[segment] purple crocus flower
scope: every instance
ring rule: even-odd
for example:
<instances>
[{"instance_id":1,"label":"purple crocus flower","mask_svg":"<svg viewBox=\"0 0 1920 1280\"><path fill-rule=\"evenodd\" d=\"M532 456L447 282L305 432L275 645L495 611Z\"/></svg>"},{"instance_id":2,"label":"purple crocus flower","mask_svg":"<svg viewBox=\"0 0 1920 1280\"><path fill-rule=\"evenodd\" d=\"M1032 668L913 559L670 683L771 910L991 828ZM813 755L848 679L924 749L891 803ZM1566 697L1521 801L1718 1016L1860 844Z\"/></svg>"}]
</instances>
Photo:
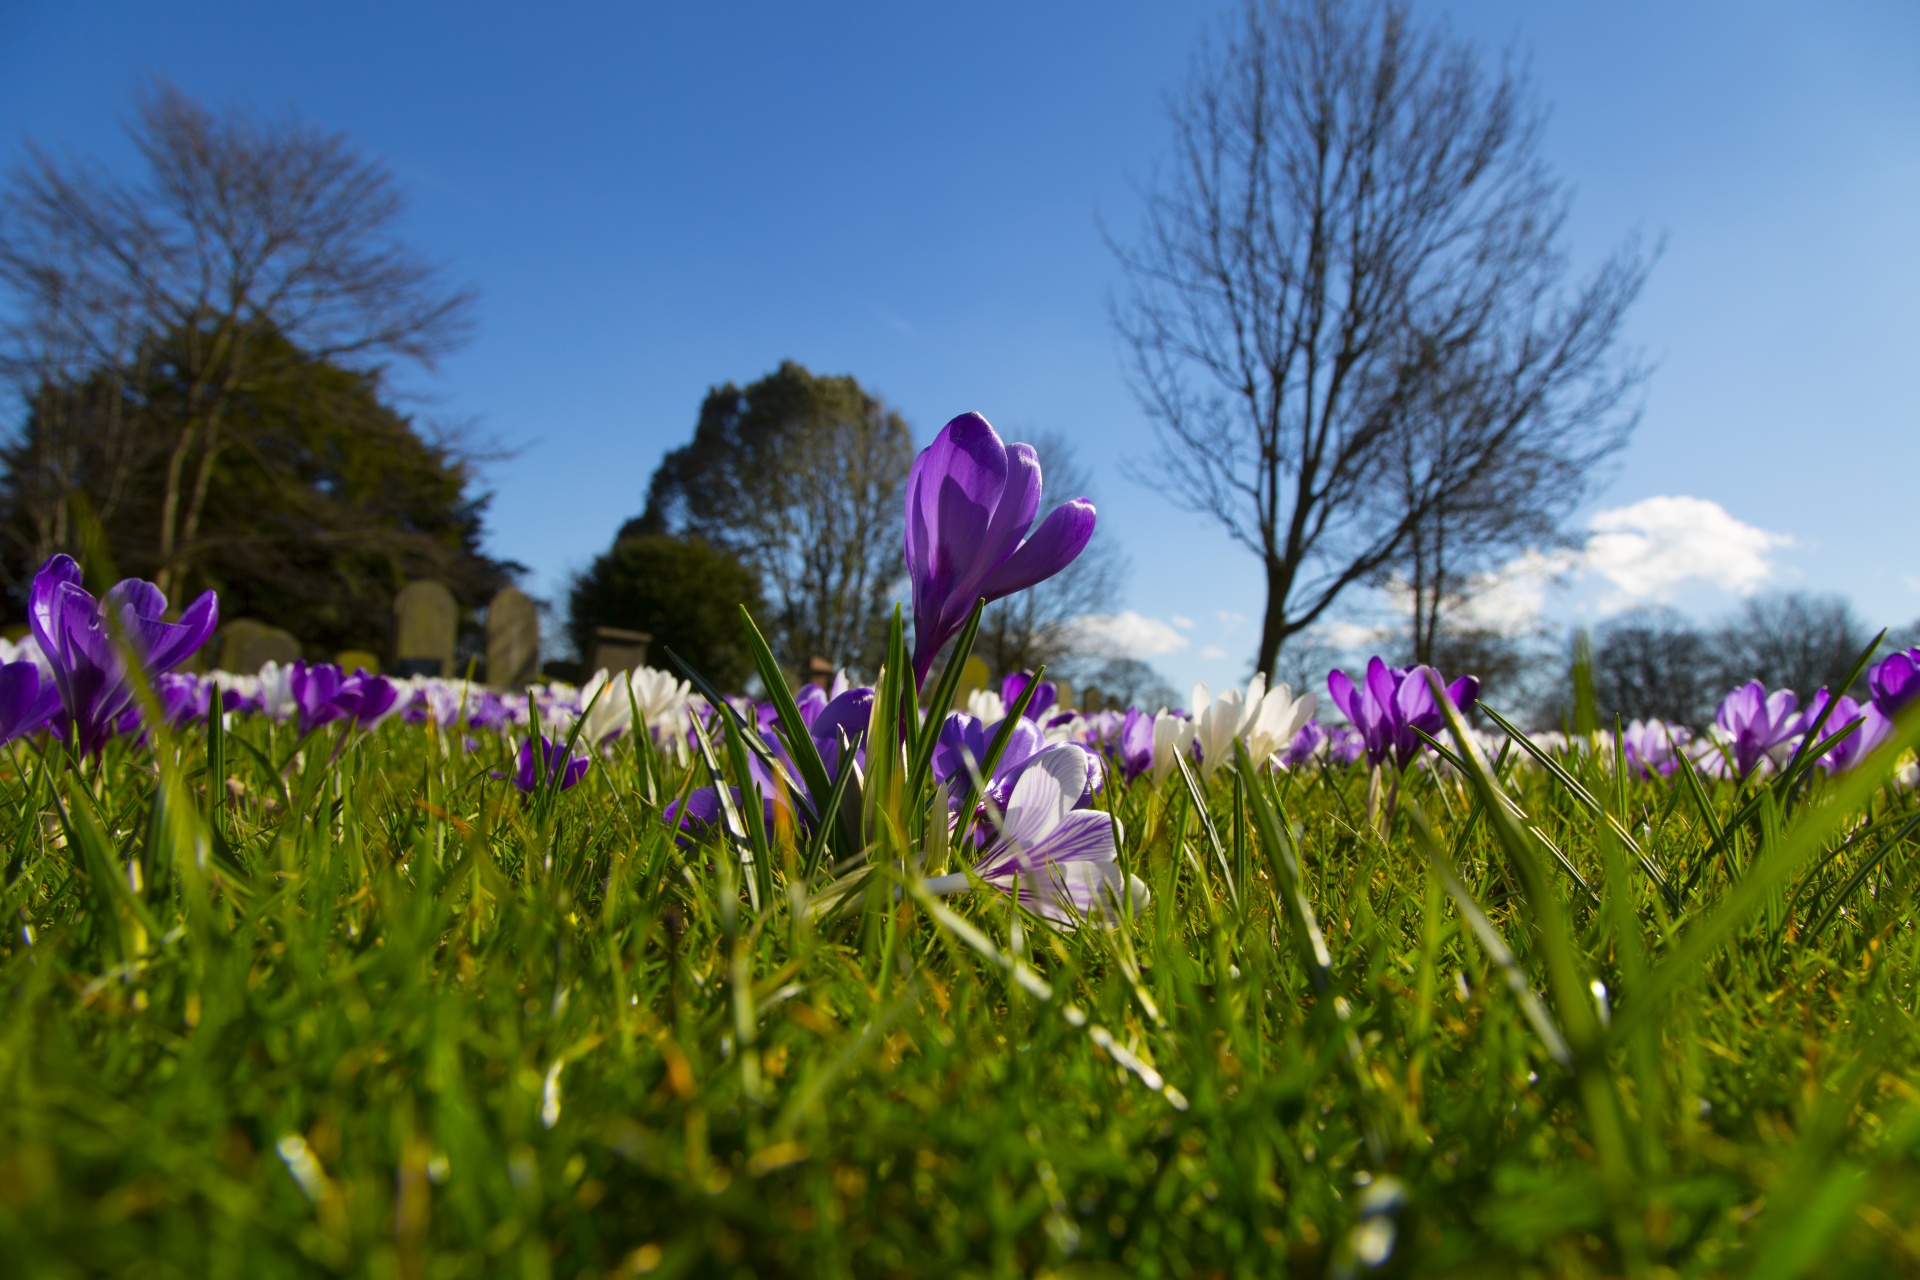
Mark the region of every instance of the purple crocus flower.
<instances>
[{"instance_id":1,"label":"purple crocus flower","mask_svg":"<svg viewBox=\"0 0 1920 1280\"><path fill-rule=\"evenodd\" d=\"M1125 779L1129 784L1151 769L1154 756L1153 727L1155 717L1136 708L1129 708L1119 734L1118 761Z\"/></svg>"},{"instance_id":2,"label":"purple crocus flower","mask_svg":"<svg viewBox=\"0 0 1920 1280\"><path fill-rule=\"evenodd\" d=\"M471 713L475 710L477 700L470 697L463 683L435 678L423 678L413 685L413 697L400 713L405 723L430 724L450 729L458 724L463 714L468 716L469 727L483 727L474 724ZM495 695L492 706L497 713L496 724L504 721L504 705Z\"/></svg>"},{"instance_id":3,"label":"purple crocus flower","mask_svg":"<svg viewBox=\"0 0 1920 1280\"><path fill-rule=\"evenodd\" d=\"M1790 690L1781 690L1770 695L1761 683L1756 680L1730 692L1720 704L1716 717L1717 736L1732 750L1736 775L1744 779L1761 763L1802 731L1806 723L1798 708L1797 696Z\"/></svg>"},{"instance_id":4,"label":"purple crocus flower","mask_svg":"<svg viewBox=\"0 0 1920 1280\"><path fill-rule=\"evenodd\" d=\"M845 688L830 700L814 685L804 686L797 699L812 742L824 765L829 786L837 782L842 764L842 741L852 748L852 764L857 769L862 767L874 693L871 687ZM748 752L748 767L762 797L764 818L771 829L779 807L791 807L802 831L814 831L828 796L812 796L781 737L764 727L757 734L785 777L779 782L757 752ZM689 792L685 805L671 804L663 813L663 821L677 830L676 839L684 848L721 824L722 810L716 789L709 785ZM740 788L728 787L736 805L744 803Z\"/></svg>"},{"instance_id":5,"label":"purple crocus flower","mask_svg":"<svg viewBox=\"0 0 1920 1280\"><path fill-rule=\"evenodd\" d=\"M1308 720L1297 732L1281 756L1281 764L1288 769L1297 768L1308 761L1328 738L1327 731L1315 720ZM1352 763L1350 759L1344 763Z\"/></svg>"},{"instance_id":6,"label":"purple crocus flower","mask_svg":"<svg viewBox=\"0 0 1920 1280\"><path fill-rule=\"evenodd\" d=\"M936 784L953 781L956 793L965 788L968 778L967 761L972 760L977 768L984 759L990 742L983 720L964 712L950 712L937 737L931 761L931 772ZM1006 754L1011 754L1017 747L1011 739Z\"/></svg>"},{"instance_id":7,"label":"purple crocus flower","mask_svg":"<svg viewBox=\"0 0 1920 1280\"><path fill-rule=\"evenodd\" d=\"M1342 767L1351 766L1366 755L1366 737L1351 725L1337 725L1327 730L1328 736L1328 757L1335 764Z\"/></svg>"},{"instance_id":8,"label":"purple crocus flower","mask_svg":"<svg viewBox=\"0 0 1920 1280\"><path fill-rule=\"evenodd\" d=\"M327 663L308 664L298 660L291 664L289 679L299 732L304 735L345 716L347 712L335 703L341 691L343 676L338 667Z\"/></svg>"},{"instance_id":9,"label":"purple crocus flower","mask_svg":"<svg viewBox=\"0 0 1920 1280\"><path fill-rule=\"evenodd\" d=\"M209 710L213 685L190 673L170 672L155 677L154 690L161 707L163 719L170 727L178 728L205 718Z\"/></svg>"},{"instance_id":10,"label":"purple crocus flower","mask_svg":"<svg viewBox=\"0 0 1920 1280\"><path fill-rule=\"evenodd\" d=\"M847 690L817 708L809 722L809 736L823 766L829 786L839 777L843 740L851 749L855 768L864 768L866 739L871 720L874 689L865 686ZM810 826L817 806L824 803L827 796L814 797L805 791L805 783L782 738L769 728L762 728L757 735L786 774L786 788L801 788L802 822ZM778 793L773 774L757 753L749 752L748 765L764 796L772 797Z\"/></svg>"},{"instance_id":11,"label":"purple crocus flower","mask_svg":"<svg viewBox=\"0 0 1920 1280\"><path fill-rule=\"evenodd\" d=\"M823 705L807 727L830 779L837 778L842 734L854 749L857 761L864 761L864 744L870 725L874 692L871 687L862 686L846 690Z\"/></svg>"},{"instance_id":12,"label":"purple crocus flower","mask_svg":"<svg viewBox=\"0 0 1920 1280\"><path fill-rule=\"evenodd\" d=\"M1833 700L1833 711L1819 731L1821 741L1831 737L1857 721L1861 722L1859 728L1824 754L1817 763L1828 773L1843 772L1851 769L1893 734L1893 721L1872 701L1863 707L1848 695ZM1802 717L1805 730L1810 732L1832 697L1824 687L1812 699Z\"/></svg>"},{"instance_id":13,"label":"purple crocus flower","mask_svg":"<svg viewBox=\"0 0 1920 1280\"><path fill-rule=\"evenodd\" d=\"M1060 572L1084 549L1095 527L1095 509L1085 498L1077 498L1055 509L1034 529L1042 492L1041 463L1027 444L1004 445L988 422L975 412L952 419L913 463L907 487L905 557L913 588L915 643L912 663L917 681L923 682L940 647L962 628L977 599L996 600L1021 591Z\"/></svg>"},{"instance_id":14,"label":"purple crocus flower","mask_svg":"<svg viewBox=\"0 0 1920 1280\"><path fill-rule=\"evenodd\" d=\"M803 723L811 730L818 715L834 700L847 693L852 686L843 668L837 672L830 686L824 686L810 681L802 685L794 697Z\"/></svg>"},{"instance_id":15,"label":"purple crocus flower","mask_svg":"<svg viewBox=\"0 0 1920 1280\"><path fill-rule=\"evenodd\" d=\"M220 701L223 711L244 715L263 714L266 710L266 701L263 693L256 687L250 690L220 684Z\"/></svg>"},{"instance_id":16,"label":"purple crocus flower","mask_svg":"<svg viewBox=\"0 0 1920 1280\"><path fill-rule=\"evenodd\" d=\"M522 793L530 794L543 785L549 785L557 774L559 790L568 790L580 781L591 765L591 756L568 756L566 743L555 743L543 735L538 738L540 760L535 757L535 739L531 736L524 741L519 750L517 768L512 781Z\"/></svg>"},{"instance_id":17,"label":"purple crocus flower","mask_svg":"<svg viewBox=\"0 0 1920 1280\"><path fill-rule=\"evenodd\" d=\"M1078 719L1076 740L1091 750L1106 751L1116 747L1124 724L1124 713L1111 709L1088 713L1067 712L1055 717L1049 724L1062 724Z\"/></svg>"},{"instance_id":18,"label":"purple crocus flower","mask_svg":"<svg viewBox=\"0 0 1920 1280\"><path fill-rule=\"evenodd\" d=\"M363 728L373 728L395 708L400 691L387 679L358 670L347 676L334 664L307 664L297 660L291 667L289 681L301 734L306 734L326 724L345 719Z\"/></svg>"},{"instance_id":19,"label":"purple crocus flower","mask_svg":"<svg viewBox=\"0 0 1920 1280\"><path fill-rule=\"evenodd\" d=\"M357 671L348 680L354 699L352 713L359 727L371 730L395 711L399 703L400 689L394 682L383 676Z\"/></svg>"},{"instance_id":20,"label":"purple crocus flower","mask_svg":"<svg viewBox=\"0 0 1920 1280\"><path fill-rule=\"evenodd\" d=\"M67 555L55 555L35 576L28 609L35 639L51 666L76 751L97 755L130 712L138 716L115 626L150 676L169 671L196 652L218 625L218 605L213 591L204 592L175 622L166 622L167 599L155 585L138 579L121 580L99 601L84 589L80 567Z\"/></svg>"},{"instance_id":21,"label":"purple crocus flower","mask_svg":"<svg viewBox=\"0 0 1920 1280\"><path fill-rule=\"evenodd\" d=\"M1397 767L1403 770L1425 744L1416 730L1437 738L1446 724L1428 681L1429 667L1391 668L1377 655L1369 662L1363 686L1357 686L1343 671L1333 670L1328 677L1329 694L1363 737L1368 761L1376 766L1392 755ZM1478 701L1479 681L1468 675L1457 680L1445 690L1451 703L1464 714Z\"/></svg>"},{"instance_id":22,"label":"purple crocus flower","mask_svg":"<svg viewBox=\"0 0 1920 1280\"><path fill-rule=\"evenodd\" d=\"M696 789L689 793L683 806L677 800L669 804L663 812L663 823L676 830L675 841L682 849L690 849L698 839L722 825L722 809L715 789L709 786ZM771 829L775 820L775 806L771 797L763 793L763 816L767 828ZM744 802L740 788L729 786L728 791L736 809Z\"/></svg>"},{"instance_id":23,"label":"purple crocus flower","mask_svg":"<svg viewBox=\"0 0 1920 1280\"><path fill-rule=\"evenodd\" d=\"M1041 681L1038 686L1024 713L1026 718L1043 723L1047 712L1058 702L1058 687L1053 681ZM1033 680L1033 673L1028 671L1010 673L1003 678L1001 694L1003 705L1010 709Z\"/></svg>"},{"instance_id":24,"label":"purple crocus flower","mask_svg":"<svg viewBox=\"0 0 1920 1280\"><path fill-rule=\"evenodd\" d=\"M963 712L951 712L947 718L936 741L931 767L935 783L951 783L955 803L970 781L969 760L976 769L981 766L1001 722L989 723ZM1037 724L1023 718L1013 727L988 788L1006 780L1045 746L1044 734Z\"/></svg>"},{"instance_id":25,"label":"purple crocus flower","mask_svg":"<svg viewBox=\"0 0 1920 1280\"><path fill-rule=\"evenodd\" d=\"M58 688L32 660L22 660L0 666L0 745L48 727L59 715L62 705Z\"/></svg>"},{"instance_id":26,"label":"purple crocus flower","mask_svg":"<svg viewBox=\"0 0 1920 1280\"><path fill-rule=\"evenodd\" d=\"M1626 728L1621 739L1629 773L1641 778L1670 777L1678 766L1681 754L1691 739L1691 732L1682 725L1670 725L1657 718L1649 720L1634 720Z\"/></svg>"},{"instance_id":27,"label":"purple crocus flower","mask_svg":"<svg viewBox=\"0 0 1920 1280\"><path fill-rule=\"evenodd\" d=\"M1004 721L987 724L965 713L951 712L937 740L931 768L936 783L950 783L950 804L957 807L972 778L967 762L978 768ZM982 802L1004 809L1025 770L1049 749L1040 726L1023 717L1013 726L1007 743L982 794ZM1075 807L1088 808L1105 781L1105 769L1099 757L1081 747L1080 753L1085 762L1085 777L1076 794Z\"/></svg>"},{"instance_id":28,"label":"purple crocus flower","mask_svg":"<svg viewBox=\"0 0 1920 1280\"><path fill-rule=\"evenodd\" d=\"M1889 720L1902 708L1920 698L1920 646L1890 654L1870 669L1868 680L1872 703Z\"/></svg>"},{"instance_id":29,"label":"purple crocus flower","mask_svg":"<svg viewBox=\"0 0 1920 1280\"><path fill-rule=\"evenodd\" d=\"M501 695L489 690L482 690L469 696L466 711L468 728L479 730L501 730L510 720L510 708Z\"/></svg>"},{"instance_id":30,"label":"purple crocus flower","mask_svg":"<svg viewBox=\"0 0 1920 1280\"><path fill-rule=\"evenodd\" d=\"M1146 883L1119 870L1112 817L1104 813L1079 807L1073 796L1092 766L1092 755L1076 743L1051 746L1034 758L1009 796L999 828L976 861L973 872L990 886L1011 893L1017 884L1020 904L1059 923L1071 924L1082 918L1114 920L1128 901L1136 912L1151 899ZM931 878L922 883L935 894L960 893L972 887L965 873Z\"/></svg>"}]
</instances>

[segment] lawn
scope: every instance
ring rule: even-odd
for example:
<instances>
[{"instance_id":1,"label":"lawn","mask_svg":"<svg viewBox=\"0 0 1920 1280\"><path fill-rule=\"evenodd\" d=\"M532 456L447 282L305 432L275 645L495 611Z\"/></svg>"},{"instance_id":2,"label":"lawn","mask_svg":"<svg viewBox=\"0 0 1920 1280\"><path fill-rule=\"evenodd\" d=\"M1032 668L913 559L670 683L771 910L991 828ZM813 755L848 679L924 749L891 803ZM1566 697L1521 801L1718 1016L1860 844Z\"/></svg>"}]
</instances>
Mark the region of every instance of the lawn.
<instances>
[{"instance_id":1,"label":"lawn","mask_svg":"<svg viewBox=\"0 0 1920 1280\"><path fill-rule=\"evenodd\" d=\"M45 738L8 747L0 800L6 929L0 958L0 1271L20 1276L1331 1275L1883 1275L1920 1273L1920 1101L1913 986L1920 939L1910 920L1920 807L1891 771L1920 732L1911 720L1863 766L1830 777L1806 758L1739 783L1692 772L1638 778L1605 733L1574 751L1449 732L1410 766L1258 765L1247 755L1125 782L1115 769L1094 797L1133 888L1074 927L987 885L936 897L921 878L963 870L919 758L931 732L883 678L860 788L818 838L788 805L676 841L661 811L710 776L747 777L744 733L616 735L569 790L538 767L532 793L516 787L509 735L391 717L372 730L221 716L77 763Z\"/></svg>"}]
</instances>

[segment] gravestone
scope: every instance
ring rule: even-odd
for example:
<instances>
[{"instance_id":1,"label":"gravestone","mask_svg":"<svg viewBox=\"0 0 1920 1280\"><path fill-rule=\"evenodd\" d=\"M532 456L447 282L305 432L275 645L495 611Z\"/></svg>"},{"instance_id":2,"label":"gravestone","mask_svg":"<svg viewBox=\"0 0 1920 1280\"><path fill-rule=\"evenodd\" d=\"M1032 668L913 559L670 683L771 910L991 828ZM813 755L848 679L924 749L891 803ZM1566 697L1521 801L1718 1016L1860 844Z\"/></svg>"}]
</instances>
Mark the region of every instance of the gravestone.
<instances>
[{"instance_id":1,"label":"gravestone","mask_svg":"<svg viewBox=\"0 0 1920 1280\"><path fill-rule=\"evenodd\" d=\"M988 689L991 673L984 659L974 654L963 665L953 704L952 710L965 710L971 693Z\"/></svg>"},{"instance_id":2,"label":"gravestone","mask_svg":"<svg viewBox=\"0 0 1920 1280\"><path fill-rule=\"evenodd\" d=\"M350 674L357 670L362 670L375 676L380 673L380 664L377 655L367 650L349 649L336 654L334 662L344 673Z\"/></svg>"},{"instance_id":3,"label":"gravestone","mask_svg":"<svg viewBox=\"0 0 1920 1280\"><path fill-rule=\"evenodd\" d=\"M522 691L538 677L540 626L536 607L532 599L516 587L509 586L497 593L489 604L487 626L487 681L492 686Z\"/></svg>"},{"instance_id":4,"label":"gravestone","mask_svg":"<svg viewBox=\"0 0 1920 1280\"><path fill-rule=\"evenodd\" d=\"M1082 696L1082 711L1089 713L1097 712L1106 709L1106 699L1099 687L1090 685Z\"/></svg>"},{"instance_id":5,"label":"gravestone","mask_svg":"<svg viewBox=\"0 0 1920 1280\"><path fill-rule=\"evenodd\" d=\"M1074 691L1070 682L1063 679L1054 681L1057 693L1056 703L1052 711L1056 713L1077 709L1077 705L1074 700Z\"/></svg>"},{"instance_id":6,"label":"gravestone","mask_svg":"<svg viewBox=\"0 0 1920 1280\"><path fill-rule=\"evenodd\" d=\"M284 665L299 659L301 655L300 643L288 632L253 619L237 618L226 623L221 629L220 666L224 670L238 674L254 674L268 661Z\"/></svg>"},{"instance_id":7,"label":"gravestone","mask_svg":"<svg viewBox=\"0 0 1920 1280\"><path fill-rule=\"evenodd\" d=\"M645 666L651 639L651 633L602 626L596 628L593 654L589 666L590 671L605 669L610 673L637 670Z\"/></svg>"},{"instance_id":8,"label":"gravestone","mask_svg":"<svg viewBox=\"0 0 1920 1280\"><path fill-rule=\"evenodd\" d=\"M430 580L420 580L407 583L395 597L395 672L403 676L423 675L448 676L452 674L457 615L457 606L451 591L442 583Z\"/></svg>"}]
</instances>

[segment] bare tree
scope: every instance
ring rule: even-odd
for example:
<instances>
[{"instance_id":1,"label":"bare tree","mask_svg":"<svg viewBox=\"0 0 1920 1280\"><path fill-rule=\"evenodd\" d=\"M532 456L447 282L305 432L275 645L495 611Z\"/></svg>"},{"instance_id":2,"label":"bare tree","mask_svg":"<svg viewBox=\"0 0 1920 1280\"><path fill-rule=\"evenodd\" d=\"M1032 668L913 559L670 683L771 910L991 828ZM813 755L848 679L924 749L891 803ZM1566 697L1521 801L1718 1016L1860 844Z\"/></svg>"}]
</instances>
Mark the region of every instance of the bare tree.
<instances>
[{"instance_id":1,"label":"bare tree","mask_svg":"<svg viewBox=\"0 0 1920 1280\"><path fill-rule=\"evenodd\" d=\"M289 119L266 123L239 111L219 117L163 84L142 96L130 134L147 170L142 182L126 182L86 162L65 163L33 148L0 200L0 280L15 302L0 331L0 369L26 404L42 406L75 434L112 428L100 405L123 402L118 387L100 396L99 370L135 371L158 351L174 364L167 379L186 388L183 405L168 425L162 483L153 529L155 578L172 595L192 570L209 488L229 439L230 416L238 398L265 393L288 371L257 356L277 348L363 369L396 357L430 365L467 336L471 295L443 285L438 270L408 249L398 237L403 201L388 169L358 152L347 139ZM65 545L60 432L48 432L44 510L34 520L51 546ZM286 339L286 346L255 340L268 333Z\"/></svg>"},{"instance_id":2,"label":"bare tree","mask_svg":"<svg viewBox=\"0 0 1920 1280\"><path fill-rule=\"evenodd\" d=\"M664 457L651 480L645 512L620 532L691 534L735 553L761 576L777 619L773 643L789 666L798 667L816 655L872 673L884 656L885 628L894 590L903 575L903 499L914 450L906 421L848 376L817 376L789 360L775 372L743 388L730 383L709 391L691 442Z\"/></svg>"},{"instance_id":3,"label":"bare tree","mask_svg":"<svg viewBox=\"0 0 1920 1280\"><path fill-rule=\"evenodd\" d=\"M1624 719L1651 718L1702 726L1710 722L1723 695L1736 686L1757 678L1770 690L1791 689L1805 702L1820 688L1837 689L1872 635L1843 598L1791 592L1757 597L1747 601L1712 627L1703 628L1668 608L1641 610L1614 618L1598 629L1592 643L1592 667L1596 700L1605 723L1616 713Z\"/></svg>"},{"instance_id":4,"label":"bare tree","mask_svg":"<svg viewBox=\"0 0 1920 1280\"><path fill-rule=\"evenodd\" d=\"M1624 720L1657 718L1672 723L1700 725L1709 719L1722 692L1719 664L1709 637L1685 618L1669 609L1648 609L1621 615L1598 629L1590 649L1596 701L1604 723L1610 726L1616 714Z\"/></svg>"},{"instance_id":5,"label":"bare tree","mask_svg":"<svg viewBox=\"0 0 1920 1280\"><path fill-rule=\"evenodd\" d=\"M1083 616L1110 610L1127 571L1126 559L1117 542L1109 537L1094 539L1065 570L1037 586L990 604L984 612L974 651L996 673L1036 669L1043 664L1060 671L1063 663L1084 667L1087 659L1098 657L1087 650L1083 632L1072 624ZM1097 498L1091 476L1071 442L1059 432L1041 431L1028 439L1043 464L1043 482L1052 502L1075 496Z\"/></svg>"},{"instance_id":6,"label":"bare tree","mask_svg":"<svg viewBox=\"0 0 1920 1280\"><path fill-rule=\"evenodd\" d=\"M1838 692L1858 656L1873 636L1843 597L1790 592L1759 596L1747 601L1722 624L1712 640L1722 689L1757 678L1770 689L1793 689L1804 702L1822 687Z\"/></svg>"},{"instance_id":7,"label":"bare tree","mask_svg":"<svg viewBox=\"0 0 1920 1280\"><path fill-rule=\"evenodd\" d=\"M1515 288L1503 299L1490 300L1505 312L1468 329L1452 351L1433 350L1425 333L1408 334L1409 359L1422 367L1401 379L1412 397L1401 409L1394 470L1404 542L1385 569L1405 588L1411 608L1413 660L1432 664L1443 639L1446 616L1467 604L1476 577L1496 570L1501 560L1522 550L1567 542L1562 525L1599 478L1602 462L1626 443L1638 416L1624 401L1645 371L1614 357L1618 328L1645 275L1631 256L1616 257L1567 302L1552 296L1566 264L1553 242L1561 221L1557 215L1531 229L1517 227L1505 247L1514 260Z\"/></svg>"},{"instance_id":8,"label":"bare tree","mask_svg":"<svg viewBox=\"0 0 1920 1280\"><path fill-rule=\"evenodd\" d=\"M1269 672L1287 639L1321 618L1342 592L1395 566L1414 530L1487 499L1509 457L1569 452L1540 427L1607 406L1605 354L1645 269L1630 245L1563 302L1564 259L1555 248L1566 199L1537 156L1541 120L1523 79L1505 67L1489 76L1473 48L1412 24L1403 6L1328 0L1251 0L1220 48L1202 47L1187 92L1173 103L1174 166L1150 195L1141 243L1116 249L1131 283L1116 315L1140 399L1157 426L1159 449L1138 475L1182 507L1211 515L1263 562L1268 592L1255 666Z\"/></svg>"}]
</instances>

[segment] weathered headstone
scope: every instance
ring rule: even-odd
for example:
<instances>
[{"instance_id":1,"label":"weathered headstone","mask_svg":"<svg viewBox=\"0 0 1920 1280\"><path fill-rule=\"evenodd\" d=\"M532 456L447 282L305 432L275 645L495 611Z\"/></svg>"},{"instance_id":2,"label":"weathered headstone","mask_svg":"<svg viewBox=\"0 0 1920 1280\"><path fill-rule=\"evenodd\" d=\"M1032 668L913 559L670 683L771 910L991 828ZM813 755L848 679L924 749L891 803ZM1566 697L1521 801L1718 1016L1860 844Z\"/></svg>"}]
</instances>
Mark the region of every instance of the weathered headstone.
<instances>
[{"instance_id":1,"label":"weathered headstone","mask_svg":"<svg viewBox=\"0 0 1920 1280\"><path fill-rule=\"evenodd\" d=\"M602 626L596 628L593 654L589 663L590 672L604 669L612 673L635 670L645 666L652 637L650 633Z\"/></svg>"},{"instance_id":2,"label":"weathered headstone","mask_svg":"<svg viewBox=\"0 0 1920 1280\"><path fill-rule=\"evenodd\" d=\"M444 584L429 579L406 583L395 598L395 670L398 675L450 676L452 672L457 616L457 605L451 592Z\"/></svg>"},{"instance_id":3,"label":"weathered headstone","mask_svg":"<svg viewBox=\"0 0 1920 1280\"><path fill-rule=\"evenodd\" d=\"M1057 692L1057 696L1054 711L1061 712L1078 708L1074 698L1074 691L1070 682L1063 679L1054 681Z\"/></svg>"},{"instance_id":4,"label":"weathered headstone","mask_svg":"<svg viewBox=\"0 0 1920 1280\"><path fill-rule=\"evenodd\" d=\"M532 599L516 587L509 586L497 593L489 603L487 625L487 680L492 686L524 691L538 676L540 627L537 609Z\"/></svg>"},{"instance_id":5,"label":"weathered headstone","mask_svg":"<svg viewBox=\"0 0 1920 1280\"><path fill-rule=\"evenodd\" d=\"M266 662L271 661L284 665L301 658L300 642L288 632L254 619L236 618L225 623L221 630L220 665L222 669L238 674L256 673Z\"/></svg>"},{"instance_id":6,"label":"weathered headstone","mask_svg":"<svg viewBox=\"0 0 1920 1280\"><path fill-rule=\"evenodd\" d=\"M369 651L356 649L351 649L338 652L333 661L344 672L350 674L357 670L363 670L370 674L379 674L381 669L377 655Z\"/></svg>"},{"instance_id":7,"label":"weathered headstone","mask_svg":"<svg viewBox=\"0 0 1920 1280\"><path fill-rule=\"evenodd\" d=\"M1105 710L1106 700L1104 694L1098 687L1090 685L1081 698L1083 711L1090 713Z\"/></svg>"},{"instance_id":8,"label":"weathered headstone","mask_svg":"<svg viewBox=\"0 0 1920 1280\"><path fill-rule=\"evenodd\" d=\"M963 666L952 709L963 710L967 707L970 693L988 689L991 673L984 659L977 655L971 655Z\"/></svg>"}]
</instances>

